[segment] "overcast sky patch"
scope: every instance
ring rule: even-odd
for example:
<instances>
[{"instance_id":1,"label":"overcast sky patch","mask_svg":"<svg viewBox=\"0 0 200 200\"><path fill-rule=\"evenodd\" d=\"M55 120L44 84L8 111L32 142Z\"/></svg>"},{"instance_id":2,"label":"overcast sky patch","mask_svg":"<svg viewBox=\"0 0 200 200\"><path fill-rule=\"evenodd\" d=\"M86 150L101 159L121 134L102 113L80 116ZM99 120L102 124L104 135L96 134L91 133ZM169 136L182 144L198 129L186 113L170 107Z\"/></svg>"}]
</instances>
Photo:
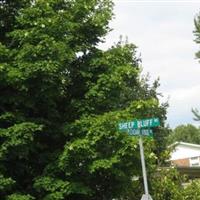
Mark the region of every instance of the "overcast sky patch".
<instances>
[{"instance_id":1,"label":"overcast sky patch","mask_svg":"<svg viewBox=\"0 0 200 200\"><path fill-rule=\"evenodd\" d=\"M170 96L169 103L168 116L167 123L173 128L177 126L177 125L190 123L194 124L193 116L191 112L191 107L196 107L200 109L200 65L197 59L195 59L195 54L200 48L194 41L195 38L193 33L194 29L194 19L200 11L200 1L142 1L115 0L114 12L115 16L110 25L113 30L106 38L106 43L102 45L102 48L106 49L118 41L120 36L128 37L128 41L138 46L138 53L141 53L143 72L143 74L150 73L152 82L156 78L160 77L161 86L159 90L163 93L165 101Z\"/></svg>"}]
</instances>

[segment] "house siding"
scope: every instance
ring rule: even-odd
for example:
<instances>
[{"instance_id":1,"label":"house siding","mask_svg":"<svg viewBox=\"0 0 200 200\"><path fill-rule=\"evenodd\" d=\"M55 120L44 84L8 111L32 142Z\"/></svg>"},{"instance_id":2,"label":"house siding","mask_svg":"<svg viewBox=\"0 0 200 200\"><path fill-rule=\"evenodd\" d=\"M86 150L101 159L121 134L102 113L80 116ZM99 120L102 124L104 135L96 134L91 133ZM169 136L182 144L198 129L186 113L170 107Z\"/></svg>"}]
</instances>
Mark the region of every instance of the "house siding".
<instances>
[{"instance_id":1,"label":"house siding","mask_svg":"<svg viewBox=\"0 0 200 200\"><path fill-rule=\"evenodd\" d=\"M172 165L182 167L189 167L190 165L189 158L184 158L186 159L182 159L172 160L171 163Z\"/></svg>"}]
</instances>

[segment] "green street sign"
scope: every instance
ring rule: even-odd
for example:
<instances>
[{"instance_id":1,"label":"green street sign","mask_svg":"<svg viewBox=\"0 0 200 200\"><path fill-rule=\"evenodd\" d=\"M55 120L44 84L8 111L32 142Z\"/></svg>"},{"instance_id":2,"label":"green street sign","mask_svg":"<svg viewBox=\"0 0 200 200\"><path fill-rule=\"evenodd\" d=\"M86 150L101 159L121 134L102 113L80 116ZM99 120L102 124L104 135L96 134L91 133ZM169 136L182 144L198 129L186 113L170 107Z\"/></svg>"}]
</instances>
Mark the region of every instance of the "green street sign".
<instances>
[{"instance_id":1,"label":"green street sign","mask_svg":"<svg viewBox=\"0 0 200 200\"><path fill-rule=\"evenodd\" d=\"M143 136L148 136L153 137L153 131L150 129L128 129L127 131L129 135L136 136L142 135Z\"/></svg>"},{"instance_id":2,"label":"green street sign","mask_svg":"<svg viewBox=\"0 0 200 200\"><path fill-rule=\"evenodd\" d=\"M118 125L119 130L121 131L125 131L131 129L140 129L145 128L156 127L160 125L160 122L158 118L150 118L148 119L136 120L120 123Z\"/></svg>"}]
</instances>

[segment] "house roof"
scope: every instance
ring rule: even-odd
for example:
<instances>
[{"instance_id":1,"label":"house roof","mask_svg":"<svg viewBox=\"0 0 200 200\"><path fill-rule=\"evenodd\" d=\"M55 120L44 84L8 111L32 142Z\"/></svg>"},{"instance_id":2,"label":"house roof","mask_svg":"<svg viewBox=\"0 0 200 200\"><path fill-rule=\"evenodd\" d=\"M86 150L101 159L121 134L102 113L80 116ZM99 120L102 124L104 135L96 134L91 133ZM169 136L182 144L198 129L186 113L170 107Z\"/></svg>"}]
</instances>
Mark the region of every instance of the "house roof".
<instances>
[{"instance_id":1,"label":"house roof","mask_svg":"<svg viewBox=\"0 0 200 200\"><path fill-rule=\"evenodd\" d=\"M200 145L198 144L189 143L183 142L179 141L181 142L176 142L169 146L171 147L178 146L179 145L191 147L200 148Z\"/></svg>"},{"instance_id":2,"label":"house roof","mask_svg":"<svg viewBox=\"0 0 200 200\"><path fill-rule=\"evenodd\" d=\"M200 157L200 146L199 144L195 144L182 142L174 142L176 143L172 144L170 148L171 148L170 159L171 160L175 160L186 159L196 157Z\"/></svg>"}]
</instances>

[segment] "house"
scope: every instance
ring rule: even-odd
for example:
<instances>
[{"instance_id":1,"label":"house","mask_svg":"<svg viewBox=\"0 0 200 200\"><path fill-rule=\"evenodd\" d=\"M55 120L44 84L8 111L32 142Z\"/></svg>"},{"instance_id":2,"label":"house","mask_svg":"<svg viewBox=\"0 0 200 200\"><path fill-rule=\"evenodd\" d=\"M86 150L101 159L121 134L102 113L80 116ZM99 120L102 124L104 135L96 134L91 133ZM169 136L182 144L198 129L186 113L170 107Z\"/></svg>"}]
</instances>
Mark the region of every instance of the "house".
<instances>
[{"instance_id":1,"label":"house","mask_svg":"<svg viewBox=\"0 0 200 200\"><path fill-rule=\"evenodd\" d=\"M200 145L189 143L181 142L177 142L172 145L171 146L173 150L172 151L170 157L170 161L173 166L180 167L200 167Z\"/></svg>"}]
</instances>

